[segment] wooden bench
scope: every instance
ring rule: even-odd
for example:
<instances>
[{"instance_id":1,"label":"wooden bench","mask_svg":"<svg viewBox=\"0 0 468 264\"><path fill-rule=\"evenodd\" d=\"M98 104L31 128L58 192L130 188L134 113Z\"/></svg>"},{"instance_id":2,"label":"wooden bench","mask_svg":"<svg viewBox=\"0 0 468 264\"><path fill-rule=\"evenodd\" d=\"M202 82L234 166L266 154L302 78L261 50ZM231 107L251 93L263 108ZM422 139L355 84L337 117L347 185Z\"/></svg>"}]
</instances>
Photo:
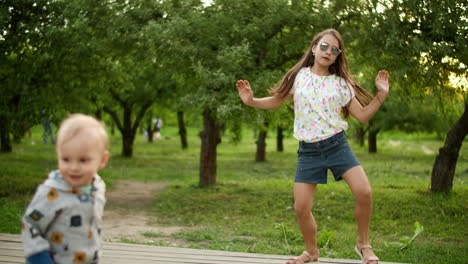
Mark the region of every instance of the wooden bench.
<instances>
[{"instance_id":1,"label":"wooden bench","mask_svg":"<svg viewBox=\"0 0 468 264\"><path fill-rule=\"evenodd\" d=\"M103 257L100 263L107 264L157 264L162 263L193 264L254 264L258 263L283 264L289 259L289 256L247 253L222 251L167 247L133 244L109 242L105 242L103 246ZM7 234L0 234L0 263L25 263L24 259L21 239L19 235ZM320 258L320 263L325 264L342 263L362 263L358 260L333 259L327 258ZM380 262L380 264L399 264L388 262Z\"/></svg>"}]
</instances>

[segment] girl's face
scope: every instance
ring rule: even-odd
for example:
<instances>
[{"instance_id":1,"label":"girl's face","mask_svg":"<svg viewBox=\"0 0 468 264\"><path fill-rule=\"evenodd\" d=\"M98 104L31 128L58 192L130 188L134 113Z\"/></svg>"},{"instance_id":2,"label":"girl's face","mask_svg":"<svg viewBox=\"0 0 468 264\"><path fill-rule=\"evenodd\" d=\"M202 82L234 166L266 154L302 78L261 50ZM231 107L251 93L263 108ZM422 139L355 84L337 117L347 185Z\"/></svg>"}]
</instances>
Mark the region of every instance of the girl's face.
<instances>
[{"instance_id":1,"label":"girl's face","mask_svg":"<svg viewBox=\"0 0 468 264\"><path fill-rule=\"evenodd\" d=\"M315 54L315 59L314 63L322 67L328 67L334 63L338 57L341 52L339 46L339 42L333 35L327 34L321 38L317 44L313 46L312 50Z\"/></svg>"}]
</instances>

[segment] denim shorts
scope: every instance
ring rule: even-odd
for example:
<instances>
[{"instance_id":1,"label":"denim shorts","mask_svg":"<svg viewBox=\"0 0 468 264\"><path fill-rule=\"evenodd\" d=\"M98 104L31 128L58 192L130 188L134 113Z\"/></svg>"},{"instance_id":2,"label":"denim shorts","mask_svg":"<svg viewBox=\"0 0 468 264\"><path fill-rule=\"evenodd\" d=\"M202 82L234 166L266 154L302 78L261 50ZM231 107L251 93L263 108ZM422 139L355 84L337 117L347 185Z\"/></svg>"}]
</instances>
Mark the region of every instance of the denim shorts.
<instances>
[{"instance_id":1,"label":"denim shorts","mask_svg":"<svg viewBox=\"0 0 468 264\"><path fill-rule=\"evenodd\" d=\"M308 183L323 184L327 184L327 170L330 169L333 174L336 181L342 180L342 175L348 170L360 164L350 147L346 138L344 131L343 131L329 138L316 142L309 143L301 141L299 143L297 168L295 178L295 182Z\"/></svg>"}]
</instances>

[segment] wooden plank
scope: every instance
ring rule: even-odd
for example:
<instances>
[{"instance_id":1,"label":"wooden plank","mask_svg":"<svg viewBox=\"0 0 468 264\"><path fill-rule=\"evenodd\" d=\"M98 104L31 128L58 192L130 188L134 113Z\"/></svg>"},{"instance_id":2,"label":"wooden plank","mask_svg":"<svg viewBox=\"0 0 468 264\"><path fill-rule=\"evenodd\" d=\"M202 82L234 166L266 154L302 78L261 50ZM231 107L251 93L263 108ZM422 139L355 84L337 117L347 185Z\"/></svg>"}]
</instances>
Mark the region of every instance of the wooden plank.
<instances>
[{"instance_id":1,"label":"wooden plank","mask_svg":"<svg viewBox=\"0 0 468 264\"><path fill-rule=\"evenodd\" d=\"M109 258L105 256L103 258L103 263L109 263L109 264L118 262L127 263L152 263L156 261L160 261L162 263L176 263L199 264L238 264L247 263L252 264L258 262L253 262L248 259L225 259L227 258L210 259L212 260L206 259L180 258L172 256L173 257L161 257L157 256L149 257L140 257L142 256L123 258L113 258L115 257ZM284 261L276 260L278 261L273 261L265 262L263 263L282 264L286 263Z\"/></svg>"},{"instance_id":2,"label":"wooden plank","mask_svg":"<svg viewBox=\"0 0 468 264\"><path fill-rule=\"evenodd\" d=\"M21 240L19 235L0 234L0 263L9 263L13 264L20 263L25 263L22 245Z\"/></svg>"},{"instance_id":3,"label":"wooden plank","mask_svg":"<svg viewBox=\"0 0 468 264\"><path fill-rule=\"evenodd\" d=\"M24 257L22 248L21 250L15 249L16 250L7 249L1 249L0 247L0 256L5 256L20 257Z\"/></svg>"},{"instance_id":4,"label":"wooden plank","mask_svg":"<svg viewBox=\"0 0 468 264\"><path fill-rule=\"evenodd\" d=\"M4 240L7 241L13 242L17 242L21 243L22 242L21 237L20 235L8 234L1 233L0 236L0 241Z\"/></svg>"},{"instance_id":5,"label":"wooden plank","mask_svg":"<svg viewBox=\"0 0 468 264\"><path fill-rule=\"evenodd\" d=\"M198 256L196 255L209 256L219 256L242 257L252 258L273 259L287 259L289 256L274 255L260 254L254 253L232 252L227 251L207 250L184 248L179 248L167 247L144 245L133 244L113 243L104 243L104 250L115 250L117 251L126 249L131 251L138 252L157 252L173 254L184 254Z\"/></svg>"},{"instance_id":6,"label":"wooden plank","mask_svg":"<svg viewBox=\"0 0 468 264\"><path fill-rule=\"evenodd\" d=\"M234 252L210 250L193 249L183 248L176 248L134 244L114 243L106 243L104 246L104 252L111 250L115 250L117 251L126 249L132 252L138 252L139 255L144 255L147 250L153 253L158 252L162 256L168 256L164 253L167 253L171 255L186 254L192 255L196 258L210 259L216 256L227 256L231 258L237 257L243 259L249 263L285 263L291 256L273 255L250 253ZM320 258L321 263L363 263L359 260L345 260L325 258Z\"/></svg>"},{"instance_id":7,"label":"wooden plank","mask_svg":"<svg viewBox=\"0 0 468 264\"><path fill-rule=\"evenodd\" d=\"M184 255L189 255L192 260L196 260L198 261L205 260L207 261L202 263L212 263L213 260L216 263L228 263L228 261L234 262L253 263L285 263L290 258L289 256L271 255L251 253L233 252L209 250L205 250L181 248L160 247L156 246L114 243L104 244L104 254L110 250L115 250L119 253L126 249L120 247L125 247L129 252L125 252L125 258L127 258L134 254L137 256L157 256L162 259L172 258L184 260L188 257ZM359 260L335 261L335 259L321 258L320 259L322 263L362 263Z\"/></svg>"},{"instance_id":8,"label":"wooden plank","mask_svg":"<svg viewBox=\"0 0 468 264\"><path fill-rule=\"evenodd\" d=\"M17 251L23 251L21 244L12 243L0 242L0 249L4 250Z\"/></svg>"},{"instance_id":9,"label":"wooden plank","mask_svg":"<svg viewBox=\"0 0 468 264\"><path fill-rule=\"evenodd\" d=\"M0 254L0 263L5 263L14 264L19 263L23 264L25 263L24 258L11 257L7 256L1 256Z\"/></svg>"},{"instance_id":10,"label":"wooden plank","mask_svg":"<svg viewBox=\"0 0 468 264\"><path fill-rule=\"evenodd\" d=\"M191 255L177 254L160 254L156 253L152 254L127 254L130 252L125 252L125 254L111 254L110 252L104 251L104 258L118 256L122 258L129 259L150 260L162 260L166 261L177 260L181 262L188 263L204 263L208 264L223 263L250 263L254 264L261 263L285 263L287 260L279 259L260 259L241 257L218 256L202 255L195 256Z\"/></svg>"},{"instance_id":11,"label":"wooden plank","mask_svg":"<svg viewBox=\"0 0 468 264\"><path fill-rule=\"evenodd\" d=\"M161 263L194 264L265 264L284 264L290 257L290 256L236 252L182 248L166 247L146 245L111 242L104 242L103 247L103 257L100 263L107 264L125 264L129 263L136 264L157 264ZM21 239L20 235L4 234L0 234L0 263L24 263L23 251ZM340 259L320 258L320 263L325 264L355 264L362 262L359 260L348 260ZM378 262L381 264L400 264L402 263L382 262Z\"/></svg>"}]
</instances>

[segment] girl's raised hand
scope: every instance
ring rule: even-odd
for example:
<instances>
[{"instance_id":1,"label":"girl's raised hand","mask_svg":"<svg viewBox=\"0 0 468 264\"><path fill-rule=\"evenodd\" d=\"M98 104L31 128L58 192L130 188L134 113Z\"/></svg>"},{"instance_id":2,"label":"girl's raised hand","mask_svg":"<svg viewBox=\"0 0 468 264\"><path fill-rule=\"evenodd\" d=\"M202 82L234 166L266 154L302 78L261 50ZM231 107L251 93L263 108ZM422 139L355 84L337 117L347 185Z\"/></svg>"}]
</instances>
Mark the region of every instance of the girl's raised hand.
<instances>
[{"instance_id":1,"label":"girl's raised hand","mask_svg":"<svg viewBox=\"0 0 468 264\"><path fill-rule=\"evenodd\" d=\"M383 70L378 73L375 80L375 84L379 92L385 93L385 95L388 94L389 90L389 75L387 71Z\"/></svg>"},{"instance_id":2,"label":"girl's raised hand","mask_svg":"<svg viewBox=\"0 0 468 264\"><path fill-rule=\"evenodd\" d=\"M249 105L253 100L253 92L248 81L246 80L238 80L236 84L236 87L238 91L240 97L244 104Z\"/></svg>"}]
</instances>

